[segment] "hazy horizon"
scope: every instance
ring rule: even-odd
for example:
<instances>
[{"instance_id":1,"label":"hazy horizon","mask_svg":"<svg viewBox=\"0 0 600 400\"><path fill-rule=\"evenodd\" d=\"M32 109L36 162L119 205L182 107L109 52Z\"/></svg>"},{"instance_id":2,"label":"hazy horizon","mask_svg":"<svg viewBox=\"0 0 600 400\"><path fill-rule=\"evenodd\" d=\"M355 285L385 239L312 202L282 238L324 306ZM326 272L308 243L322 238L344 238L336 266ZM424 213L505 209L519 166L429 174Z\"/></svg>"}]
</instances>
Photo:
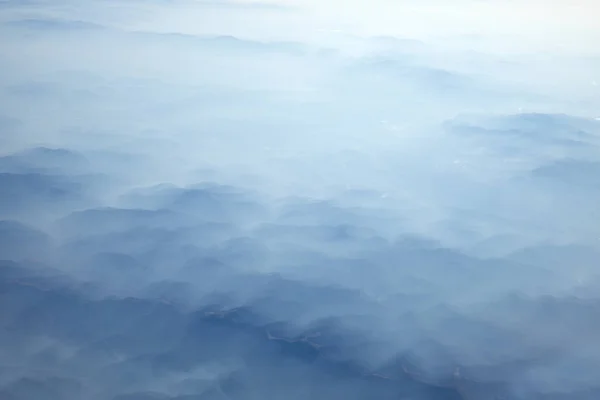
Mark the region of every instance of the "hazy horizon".
<instances>
[{"instance_id":1,"label":"hazy horizon","mask_svg":"<svg viewBox=\"0 0 600 400\"><path fill-rule=\"evenodd\" d=\"M538 0L314 1L0 0L0 382L1 400L260 400L266 399L559 400L596 400L600 395L600 277L600 25L595 22L600 6L589 0L543 2Z\"/></svg>"}]
</instances>

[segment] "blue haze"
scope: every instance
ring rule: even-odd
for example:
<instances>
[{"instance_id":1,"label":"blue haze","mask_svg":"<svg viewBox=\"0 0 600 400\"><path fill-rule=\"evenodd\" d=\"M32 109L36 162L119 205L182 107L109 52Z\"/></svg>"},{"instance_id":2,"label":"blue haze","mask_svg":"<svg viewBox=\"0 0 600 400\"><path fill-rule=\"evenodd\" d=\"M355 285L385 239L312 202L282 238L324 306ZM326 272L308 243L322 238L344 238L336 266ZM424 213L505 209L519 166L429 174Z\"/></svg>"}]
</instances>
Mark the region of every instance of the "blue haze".
<instances>
[{"instance_id":1,"label":"blue haze","mask_svg":"<svg viewBox=\"0 0 600 400\"><path fill-rule=\"evenodd\" d=\"M0 2L0 270L0 400L260 400L266 399L559 400L597 400L600 396L600 123L598 86L584 80L600 69L599 54L507 53L472 49L466 37L462 49L421 38L361 35L347 32L323 33L322 39L292 37L306 11L277 3L33 0ZM182 31L151 25L162 18L168 22L176 10ZM188 15L196 15L199 32L191 32Z\"/></svg>"}]
</instances>

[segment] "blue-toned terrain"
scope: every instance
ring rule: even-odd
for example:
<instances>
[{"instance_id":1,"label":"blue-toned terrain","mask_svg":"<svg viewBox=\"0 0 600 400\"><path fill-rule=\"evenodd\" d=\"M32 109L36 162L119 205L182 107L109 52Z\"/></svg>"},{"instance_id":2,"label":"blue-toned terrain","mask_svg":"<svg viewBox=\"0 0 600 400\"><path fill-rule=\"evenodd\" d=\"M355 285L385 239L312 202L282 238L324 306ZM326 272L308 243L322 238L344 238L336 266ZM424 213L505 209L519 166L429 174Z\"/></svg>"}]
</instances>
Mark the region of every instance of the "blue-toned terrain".
<instances>
[{"instance_id":1,"label":"blue-toned terrain","mask_svg":"<svg viewBox=\"0 0 600 400\"><path fill-rule=\"evenodd\" d=\"M508 6L498 0L411 3L407 1L305 2L189 1L35 0L0 2L0 262L0 400L600 400L600 106L598 50L589 45L599 32L587 18L585 0L568 5L558 1L546 10L528 0Z\"/></svg>"}]
</instances>

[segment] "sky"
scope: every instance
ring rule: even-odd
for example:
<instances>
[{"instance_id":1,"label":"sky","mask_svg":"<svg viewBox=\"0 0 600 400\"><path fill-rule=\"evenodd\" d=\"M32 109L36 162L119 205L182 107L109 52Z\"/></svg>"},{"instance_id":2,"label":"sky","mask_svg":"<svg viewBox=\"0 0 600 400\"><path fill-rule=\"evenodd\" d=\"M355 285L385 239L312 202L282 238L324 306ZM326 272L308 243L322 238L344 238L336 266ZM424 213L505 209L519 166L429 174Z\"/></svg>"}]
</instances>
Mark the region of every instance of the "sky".
<instances>
[{"instance_id":1,"label":"sky","mask_svg":"<svg viewBox=\"0 0 600 400\"><path fill-rule=\"evenodd\" d=\"M595 20L600 6L591 0L314 1L0 0L0 393L2 400L253 400L257 399L584 400L600 398L600 330L600 177L600 28Z\"/></svg>"}]
</instances>

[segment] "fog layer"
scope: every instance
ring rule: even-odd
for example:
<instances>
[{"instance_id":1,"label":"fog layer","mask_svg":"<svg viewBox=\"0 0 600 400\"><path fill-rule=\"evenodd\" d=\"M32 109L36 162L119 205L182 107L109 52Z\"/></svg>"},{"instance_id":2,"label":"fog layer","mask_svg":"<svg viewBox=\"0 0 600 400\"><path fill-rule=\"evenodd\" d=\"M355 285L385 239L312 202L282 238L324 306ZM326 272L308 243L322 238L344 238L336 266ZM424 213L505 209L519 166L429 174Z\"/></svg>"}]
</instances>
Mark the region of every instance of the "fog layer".
<instances>
[{"instance_id":1,"label":"fog layer","mask_svg":"<svg viewBox=\"0 0 600 400\"><path fill-rule=\"evenodd\" d=\"M600 31L588 18L598 7L592 2L552 2L551 11L534 1L502 2L387 2L342 2L106 1L0 1L0 305L0 398L9 400L253 400L257 399L590 400L600 398L600 95L600 52L592 45Z\"/></svg>"}]
</instances>

